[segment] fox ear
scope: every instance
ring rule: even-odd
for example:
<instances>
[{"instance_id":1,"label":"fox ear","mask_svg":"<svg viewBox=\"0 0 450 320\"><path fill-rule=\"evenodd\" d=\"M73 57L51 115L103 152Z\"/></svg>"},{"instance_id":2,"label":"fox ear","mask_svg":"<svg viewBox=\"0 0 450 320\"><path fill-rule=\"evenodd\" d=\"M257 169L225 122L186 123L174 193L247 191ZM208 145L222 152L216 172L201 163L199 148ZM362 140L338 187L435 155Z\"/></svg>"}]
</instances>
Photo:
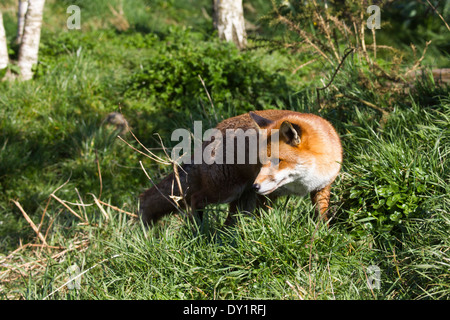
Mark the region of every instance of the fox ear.
<instances>
[{"instance_id":1,"label":"fox ear","mask_svg":"<svg viewBox=\"0 0 450 320\"><path fill-rule=\"evenodd\" d=\"M249 114L254 123L257 128L261 129L266 127L274 123L273 121L260 116L255 113L251 111L250 110Z\"/></svg>"},{"instance_id":2,"label":"fox ear","mask_svg":"<svg viewBox=\"0 0 450 320\"><path fill-rule=\"evenodd\" d=\"M285 138L286 139L286 143L291 145L293 146L297 146L300 144L301 140L300 136L301 134L301 128L296 125L294 125L287 121L285 121L280 125L280 130L281 136Z\"/></svg>"}]
</instances>

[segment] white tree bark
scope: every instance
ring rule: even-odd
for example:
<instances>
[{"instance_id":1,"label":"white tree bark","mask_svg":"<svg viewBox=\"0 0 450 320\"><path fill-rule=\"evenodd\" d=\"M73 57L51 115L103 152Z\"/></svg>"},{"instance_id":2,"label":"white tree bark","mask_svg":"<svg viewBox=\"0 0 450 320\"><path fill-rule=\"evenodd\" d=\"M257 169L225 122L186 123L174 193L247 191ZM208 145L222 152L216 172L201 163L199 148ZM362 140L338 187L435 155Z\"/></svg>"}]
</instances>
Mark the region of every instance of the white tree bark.
<instances>
[{"instance_id":1,"label":"white tree bark","mask_svg":"<svg viewBox=\"0 0 450 320\"><path fill-rule=\"evenodd\" d=\"M214 0L214 23L215 27L218 31L219 38L228 41L233 41L239 49L243 49L247 43L247 39L243 10L242 0Z\"/></svg>"},{"instance_id":2,"label":"white tree bark","mask_svg":"<svg viewBox=\"0 0 450 320\"><path fill-rule=\"evenodd\" d=\"M7 67L9 60L8 54L7 43L6 35L4 27L3 22L2 12L0 10L0 70L1 70Z\"/></svg>"},{"instance_id":3,"label":"white tree bark","mask_svg":"<svg viewBox=\"0 0 450 320\"><path fill-rule=\"evenodd\" d=\"M24 30L25 22L25 18L28 7L28 0L19 0L18 11L18 27L16 39L16 43L19 44L23 41L22 40Z\"/></svg>"},{"instance_id":4,"label":"white tree bark","mask_svg":"<svg viewBox=\"0 0 450 320\"><path fill-rule=\"evenodd\" d=\"M29 0L28 5L28 9L25 18L24 32L23 33L22 42L19 50L18 65L20 69L20 74L19 78L22 80L29 80L33 77L32 66L36 64L38 60L38 54L42 22L45 0Z\"/></svg>"}]
</instances>

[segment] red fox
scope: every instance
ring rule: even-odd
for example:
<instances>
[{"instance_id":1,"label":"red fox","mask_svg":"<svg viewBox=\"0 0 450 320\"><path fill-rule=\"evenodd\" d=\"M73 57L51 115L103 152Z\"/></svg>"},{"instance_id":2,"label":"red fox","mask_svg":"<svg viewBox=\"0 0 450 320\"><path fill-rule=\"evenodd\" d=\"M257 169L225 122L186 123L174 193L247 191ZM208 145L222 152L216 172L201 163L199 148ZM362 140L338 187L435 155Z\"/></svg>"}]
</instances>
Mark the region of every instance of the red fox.
<instances>
[{"instance_id":1,"label":"red fox","mask_svg":"<svg viewBox=\"0 0 450 320\"><path fill-rule=\"evenodd\" d=\"M251 147L247 143L241 152L245 152L245 162L232 161L205 163L184 164L178 169L181 191L173 173L170 174L159 183L140 195L140 215L144 223L153 224L164 216L177 211L177 206L183 207L184 201L174 202L174 197L182 197L191 208L191 212L202 218L204 207L209 204L229 203L229 212L227 223L232 220L232 215L238 211L252 211L263 205L267 198L272 200L283 195L297 195L304 196L309 193L319 216L328 221L327 212L329 204L331 186L340 171L342 159L342 149L340 139L332 125L324 119L316 115L282 110L265 110L252 112L227 119L218 124L216 128L224 136L231 130L253 131L259 141L257 149ZM221 145L223 154L235 151L232 160L236 160L239 155L235 136L231 148L228 142ZM250 157L256 152L261 156L257 161L250 161ZM202 146L203 150L211 146L212 141L205 141ZM252 138L250 133L247 138Z\"/></svg>"}]
</instances>

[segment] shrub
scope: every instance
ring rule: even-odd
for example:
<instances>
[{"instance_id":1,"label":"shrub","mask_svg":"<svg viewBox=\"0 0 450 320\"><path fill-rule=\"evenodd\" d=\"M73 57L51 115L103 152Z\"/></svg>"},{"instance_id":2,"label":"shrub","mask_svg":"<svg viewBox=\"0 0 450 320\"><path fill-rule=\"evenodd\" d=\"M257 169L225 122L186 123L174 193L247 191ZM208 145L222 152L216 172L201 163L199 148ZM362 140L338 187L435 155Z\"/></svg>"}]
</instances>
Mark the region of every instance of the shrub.
<instances>
[{"instance_id":1,"label":"shrub","mask_svg":"<svg viewBox=\"0 0 450 320\"><path fill-rule=\"evenodd\" d=\"M209 104L205 90L198 76L204 80L207 90L211 95L217 112L221 111L227 103L232 104L237 113L263 108L268 105L276 103L278 97L287 96L288 86L284 77L278 74L271 74L260 67L257 60L248 53L240 53L233 45L215 40L204 41L197 39L199 35L186 30L173 28L163 43L158 44L156 52L136 70L125 86L125 97L131 99L147 99L162 107L169 112L180 112L184 115L189 115L193 109L197 107L200 101Z\"/></svg>"},{"instance_id":2,"label":"shrub","mask_svg":"<svg viewBox=\"0 0 450 320\"><path fill-rule=\"evenodd\" d=\"M342 207L348 222L356 234L362 235L369 231L375 234L387 233L391 236L402 230L404 224L417 218L424 218L434 214L442 204L442 198L448 194L448 161L445 156L449 151L449 102L442 98L439 105L425 108L414 104L406 113L398 106L392 113L383 131L375 132L363 123L361 127L349 128L352 133L343 138L345 155L342 199L345 199Z\"/></svg>"}]
</instances>

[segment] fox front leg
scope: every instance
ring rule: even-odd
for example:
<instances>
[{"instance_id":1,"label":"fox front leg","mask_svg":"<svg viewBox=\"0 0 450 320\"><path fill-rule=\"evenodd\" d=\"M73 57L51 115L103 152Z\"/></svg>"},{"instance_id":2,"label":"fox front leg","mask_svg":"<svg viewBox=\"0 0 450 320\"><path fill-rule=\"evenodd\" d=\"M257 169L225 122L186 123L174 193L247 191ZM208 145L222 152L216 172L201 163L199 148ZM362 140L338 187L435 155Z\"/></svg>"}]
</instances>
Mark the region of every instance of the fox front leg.
<instances>
[{"instance_id":1,"label":"fox front leg","mask_svg":"<svg viewBox=\"0 0 450 320\"><path fill-rule=\"evenodd\" d=\"M315 206L316 214L328 224L329 217L328 216L328 210L329 206L330 196L331 185L329 185L321 189L314 191L313 190L310 194L312 202Z\"/></svg>"},{"instance_id":2,"label":"fox front leg","mask_svg":"<svg viewBox=\"0 0 450 320\"><path fill-rule=\"evenodd\" d=\"M207 203L206 194L202 191L198 191L191 196L190 203L191 211L190 209L189 215L190 219L195 219L193 218L198 217L202 222L203 218L204 209Z\"/></svg>"}]
</instances>

